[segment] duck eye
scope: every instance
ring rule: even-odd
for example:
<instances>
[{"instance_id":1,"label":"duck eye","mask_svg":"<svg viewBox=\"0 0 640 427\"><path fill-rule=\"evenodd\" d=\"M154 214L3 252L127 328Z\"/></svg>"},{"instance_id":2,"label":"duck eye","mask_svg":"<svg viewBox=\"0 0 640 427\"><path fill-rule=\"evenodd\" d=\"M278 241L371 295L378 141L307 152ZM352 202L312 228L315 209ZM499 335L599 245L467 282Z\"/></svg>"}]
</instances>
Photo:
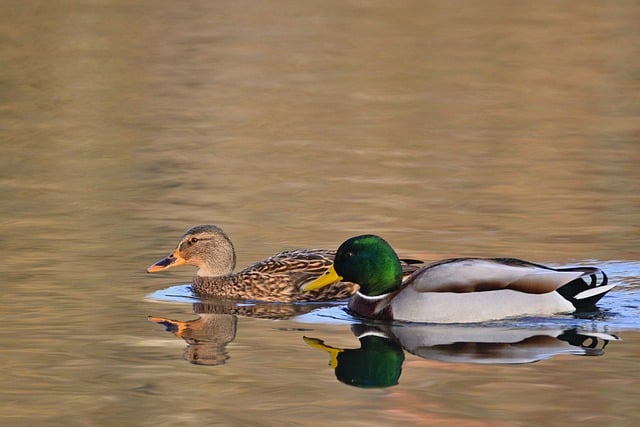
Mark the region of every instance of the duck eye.
<instances>
[{"instance_id":1,"label":"duck eye","mask_svg":"<svg viewBox=\"0 0 640 427\"><path fill-rule=\"evenodd\" d=\"M192 237L189 241L190 244L192 245L198 242L199 240L198 238L194 237Z\"/></svg>"}]
</instances>

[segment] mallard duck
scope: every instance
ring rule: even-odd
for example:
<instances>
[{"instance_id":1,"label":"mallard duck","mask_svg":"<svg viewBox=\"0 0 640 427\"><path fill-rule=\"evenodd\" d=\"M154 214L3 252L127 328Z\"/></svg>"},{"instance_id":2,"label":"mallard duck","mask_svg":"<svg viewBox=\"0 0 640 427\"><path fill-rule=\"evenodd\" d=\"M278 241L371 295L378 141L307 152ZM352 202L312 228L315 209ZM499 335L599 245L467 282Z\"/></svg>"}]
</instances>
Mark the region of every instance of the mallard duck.
<instances>
[{"instance_id":1,"label":"mallard duck","mask_svg":"<svg viewBox=\"0 0 640 427\"><path fill-rule=\"evenodd\" d=\"M340 279L359 284L359 291L352 296L348 304L350 310L364 317L385 320L396 320L416 322L452 323L479 322L521 316L547 315L594 309L596 302L615 286L607 283L607 275L599 269L592 267L552 268L512 258L483 259L479 258L459 258L442 260L420 268L404 280L397 255L388 243L379 236L371 235L360 235L345 241L337 251L333 265L322 276L304 286L303 290L314 290Z\"/></svg>"},{"instance_id":2,"label":"mallard duck","mask_svg":"<svg viewBox=\"0 0 640 427\"><path fill-rule=\"evenodd\" d=\"M311 292L303 292L300 287L321 275L332 263L336 251L319 249L299 249L282 252L252 265L236 273L233 272L236 262L236 255L232 242L223 230L214 225L198 225L185 232L174 252L149 267L146 272L156 272L183 265L192 265L198 268L191 285L194 292L201 297L220 297L256 300L289 302L296 301L320 301L335 300L347 298L354 293L357 287L352 283L336 280L324 289ZM417 268L412 264L419 261L410 260L411 264L403 263L408 274Z\"/></svg>"}]
</instances>

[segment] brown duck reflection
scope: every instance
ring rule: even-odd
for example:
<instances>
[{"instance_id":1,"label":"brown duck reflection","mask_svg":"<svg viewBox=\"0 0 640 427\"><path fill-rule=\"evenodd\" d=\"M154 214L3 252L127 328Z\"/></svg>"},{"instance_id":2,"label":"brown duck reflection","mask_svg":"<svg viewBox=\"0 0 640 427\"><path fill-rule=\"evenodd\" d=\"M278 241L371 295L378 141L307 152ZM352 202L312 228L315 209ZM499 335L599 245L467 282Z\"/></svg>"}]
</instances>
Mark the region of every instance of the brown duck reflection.
<instances>
[{"instance_id":1,"label":"brown duck reflection","mask_svg":"<svg viewBox=\"0 0 640 427\"><path fill-rule=\"evenodd\" d=\"M172 332L177 337L184 339L186 343L183 359L195 364L208 365L223 365L229 357L225 346L235 338L237 326L237 316L232 314L212 313L202 312L196 319L184 321L174 320L162 317L149 316L149 320L158 324L165 326L167 332Z\"/></svg>"},{"instance_id":2,"label":"brown duck reflection","mask_svg":"<svg viewBox=\"0 0 640 427\"><path fill-rule=\"evenodd\" d=\"M285 319L307 313L330 304L307 303L307 304L264 303L248 304L242 303L237 300L222 300L193 304L194 313L199 316L195 319L183 321L156 316L148 316L149 320L165 327L166 331L185 341L184 359L194 364L211 366L224 364L230 358L226 346L234 340L237 332L237 315L260 318L277 319Z\"/></svg>"},{"instance_id":3,"label":"brown duck reflection","mask_svg":"<svg viewBox=\"0 0 640 427\"><path fill-rule=\"evenodd\" d=\"M313 348L325 351L330 355L329 365L333 368L337 379L346 384L364 388L387 387L398 384L406 351L422 358L452 363L497 364L528 364L563 354L590 356L602 355L609 341L618 341L618 337L607 333L587 331L576 329L553 329L468 326L388 325L369 326L360 324L351 326L352 332L360 342L360 348L351 349L334 347L317 338L303 337L306 344Z\"/></svg>"}]
</instances>

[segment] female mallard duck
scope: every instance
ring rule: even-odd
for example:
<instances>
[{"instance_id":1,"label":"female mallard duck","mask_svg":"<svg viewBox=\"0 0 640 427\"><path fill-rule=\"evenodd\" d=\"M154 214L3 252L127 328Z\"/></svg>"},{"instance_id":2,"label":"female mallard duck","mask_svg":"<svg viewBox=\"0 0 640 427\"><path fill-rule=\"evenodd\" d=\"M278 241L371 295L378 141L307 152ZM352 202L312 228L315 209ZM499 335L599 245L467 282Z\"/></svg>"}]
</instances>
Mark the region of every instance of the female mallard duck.
<instances>
[{"instance_id":1,"label":"female mallard duck","mask_svg":"<svg viewBox=\"0 0 640 427\"><path fill-rule=\"evenodd\" d=\"M250 266L237 273L233 273L236 262L236 255L231 241L224 231L213 225L198 225L185 232L174 252L149 267L146 272L157 272L185 264L196 266L198 270L192 281L192 290L201 297L221 297L283 302L302 301L321 301L343 299L353 294L357 288L354 284L337 280L325 285L331 285L324 289L312 292L303 292L300 287L320 276L332 263L336 251L316 249L299 249L282 252ZM407 272L415 271L416 267L405 264Z\"/></svg>"},{"instance_id":2,"label":"female mallard duck","mask_svg":"<svg viewBox=\"0 0 640 427\"><path fill-rule=\"evenodd\" d=\"M462 258L442 260L420 268L403 281L401 268L396 254L386 241L376 235L364 235L350 238L340 246L335 256L334 264L319 278L304 286L304 290L314 290L340 279L359 284L360 290L349 300L349 307L353 312L369 318L421 322L448 323L478 322L527 315L548 315L593 309L596 302L615 285L607 285L607 276L599 268L583 267L555 269L517 259L505 258L496 259Z\"/></svg>"}]
</instances>

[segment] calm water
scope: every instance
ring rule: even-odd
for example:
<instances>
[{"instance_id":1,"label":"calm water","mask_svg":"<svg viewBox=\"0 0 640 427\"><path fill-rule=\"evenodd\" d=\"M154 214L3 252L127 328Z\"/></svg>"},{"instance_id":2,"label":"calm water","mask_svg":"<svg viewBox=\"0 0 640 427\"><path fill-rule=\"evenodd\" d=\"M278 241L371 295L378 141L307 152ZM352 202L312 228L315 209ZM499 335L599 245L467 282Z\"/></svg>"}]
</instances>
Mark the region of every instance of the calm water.
<instances>
[{"instance_id":1,"label":"calm water","mask_svg":"<svg viewBox=\"0 0 640 427\"><path fill-rule=\"evenodd\" d=\"M640 349L640 216L640 5L637 1L540 3L490 2L281 1L181 2L4 1L0 18L0 229L3 326L0 337L0 424L13 426L180 425L426 425L505 426L579 424L631 426L640 423L638 365ZM184 229L207 221L226 229L236 246L241 267L289 247L334 247L355 233L380 233L404 255L429 260L447 256L513 256L544 263L601 265L618 286L602 302L600 312L584 318L523 319L473 327L363 325L343 311L344 306L241 306L233 316L215 303L192 300L185 285L193 272L187 269L151 276L143 270L174 247ZM148 320L148 316L185 322L178 338L167 320L162 326ZM361 388L346 383L386 387Z\"/></svg>"}]
</instances>

